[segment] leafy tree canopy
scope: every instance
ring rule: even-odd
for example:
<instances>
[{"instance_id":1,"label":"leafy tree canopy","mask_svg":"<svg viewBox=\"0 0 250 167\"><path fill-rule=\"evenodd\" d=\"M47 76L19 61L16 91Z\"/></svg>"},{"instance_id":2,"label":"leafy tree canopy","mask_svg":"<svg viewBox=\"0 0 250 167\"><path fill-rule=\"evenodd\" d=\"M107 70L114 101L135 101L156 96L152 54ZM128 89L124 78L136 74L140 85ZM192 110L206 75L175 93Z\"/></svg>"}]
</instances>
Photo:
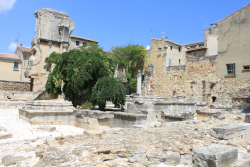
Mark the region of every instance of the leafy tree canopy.
<instances>
[{"instance_id":1,"label":"leafy tree canopy","mask_svg":"<svg viewBox=\"0 0 250 167\"><path fill-rule=\"evenodd\" d=\"M119 80L115 78L109 77L103 77L99 79L95 85L92 90L92 95L91 100L92 104L96 105L97 103L101 110L105 109L104 108L106 103L106 101L111 101L116 107L120 107L120 105L124 105L125 103L125 98L126 94L125 92L125 88L122 82Z\"/></svg>"},{"instance_id":2,"label":"leafy tree canopy","mask_svg":"<svg viewBox=\"0 0 250 167\"><path fill-rule=\"evenodd\" d=\"M127 46L115 47L112 48L112 49L114 56L113 55L116 64L118 64L119 69L126 69L126 78L127 78L129 83L129 87L133 89L136 89L136 83L135 85L134 82L135 80L131 81L132 77L133 79L137 73L137 71L140 67L139 66L143 65L143 61L146 54L147 53L143 45L128 44ZM134 83L131 83L129 82L133 82Z\"/></svg>"},{"instance_id":3,"label":"leafy tree canopy","mask_svg":"<svg viewBox=\"0 0 250 167\"><path fill-rule=\"evenodd\" d=\"M99 78L106 77L113 77L115 67L113 59L107 57L105 51L96 44L93 43L89 46L81 47L78 49L70 50L69 52L65 52L61 54L53 53L48 57L45 60L46 65L43 67L49 72L54 65L53 71L49 74L48 79L46 85L46 90L50 93L61 94L63 89L63 91L66 99L71 100L74 104L74 99L79 96L81 96L87 89L87 97L89 101L91 98L92 88L96 83Z\"/></svg>"}]
</instances>

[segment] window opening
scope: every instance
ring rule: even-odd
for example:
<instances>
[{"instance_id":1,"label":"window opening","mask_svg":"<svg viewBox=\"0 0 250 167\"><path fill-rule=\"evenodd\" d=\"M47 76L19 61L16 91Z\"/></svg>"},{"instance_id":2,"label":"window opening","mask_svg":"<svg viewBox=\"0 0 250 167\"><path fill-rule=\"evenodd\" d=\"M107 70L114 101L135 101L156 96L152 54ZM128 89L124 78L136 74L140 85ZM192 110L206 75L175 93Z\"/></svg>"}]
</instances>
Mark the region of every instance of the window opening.
<instances>
[{"instance_id":1,"label":"window opening","mask_svg":"<svg viewBox=\"0 0 250 167\"><path fill-rule=\"evenodd\" d=\"M231 64L226 64L227 71L227 75L235 75L235 63Z\"/></svg>"},{"instance_id":2,"label":"window opening","mask_svg":"<svg viewBox=\"0 0 250 167\"><path fill-rule=\"evenodd\" d=\"M173 46L170 46L171 51L173 48Z\"/></svg>"},{"instance_id":3,"label":"window opening","mask_svg":"<svg viewBox=\"0 0 250 167\"><path fill-rule=\"evenodd\" d=\"M246 66L243 66L243 68L244 70L249 69L250 69L250 65Z\"/></svg>"},{"instance_id":4,"label":"window opening","mask_svg":"<svg viewBox=\"0 0 250 167\"><path fill-rule=\"evenodd\" d=\"M18 62L14 62L14 70L18 70Z\"/></svg>"},{"instance_id":5,"label":"window opening","mask_svg":"<svg viewBox=\"0 0 250 167\"><path fill-rule=\"evenodd\" d=\"M79 46L79 41L76 41L76 45Z\"/></svg>"}]
</instances>

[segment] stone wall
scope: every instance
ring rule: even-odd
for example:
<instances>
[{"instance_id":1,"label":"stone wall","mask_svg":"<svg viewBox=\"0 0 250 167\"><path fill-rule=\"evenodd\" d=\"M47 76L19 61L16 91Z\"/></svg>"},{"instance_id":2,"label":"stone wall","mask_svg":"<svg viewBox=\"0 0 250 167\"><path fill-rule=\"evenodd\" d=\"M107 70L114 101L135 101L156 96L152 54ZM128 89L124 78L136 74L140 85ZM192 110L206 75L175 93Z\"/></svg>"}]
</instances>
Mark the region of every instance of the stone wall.
<instances>
[{"instance_id":1,"label":"stone wall","mask_svg":"<svg viewBox=\"0 0 250 167\"><path fill-rule=\"evenodd\" d=\"M150 73L146 73L145 79L142 90L143 90L142 95L147 96L160 96L169 98L173 96L184 96L187 98L196 98L198 103L199 103L211 106L213 108L222 108L226 109L237 108L241 108L247 105L250 97L250 79L243 80L237 79L230 80L226 80L218 78L218 67L217 56L204 56L206 57L199 58L187 57L187 63L185 67L179 66L167 68L160 74L155 74L154 71Z\"/></svg>"},{"instance_id":2,"label":"stone wall","mask_svg":"<svg viewBox=\"0 0 250 167\"><path fill-rule=\"evenodd\" d=\"M0 90L9 91L30 91L30 82L24 82L12 81L8 81L0 80Z\"/></svg>"}]
</instances>

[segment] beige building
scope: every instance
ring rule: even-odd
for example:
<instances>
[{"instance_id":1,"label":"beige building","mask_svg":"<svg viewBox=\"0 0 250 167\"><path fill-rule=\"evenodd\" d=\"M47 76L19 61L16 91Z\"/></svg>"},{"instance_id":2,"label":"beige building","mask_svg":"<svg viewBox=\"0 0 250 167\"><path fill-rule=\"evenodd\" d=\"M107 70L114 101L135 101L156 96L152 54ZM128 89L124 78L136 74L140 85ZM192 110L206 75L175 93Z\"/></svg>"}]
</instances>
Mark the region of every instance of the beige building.
<instances>
[{"instance_id":1,"label":"beige building","mask_svg":"<svg viewBox=\"0 0 250 167\"><path fill-rule=\"evenodd\" d=\"M90 44L92 42L96 43L97 45L98 43L98 42L92 39L85 38L71 35L70 38L70 49L75 49L81 46L85 46L86 44L86 46Z\"/></svg>"},{"instance_id":2,"label":"beige building","mask_svg":"<svg viewBox=\"0 0 250 167\"><path fill-rule=\"evenodd\" d=\"M30 78L26 78L25 76L25 72L27 68L29 63L29 59L31 56L31 48L26 47L22 47L22 45L18 46L15 53L16 53L22 62L22 64L20 68L21 72L20 82L21 81L29 82L30 80Z\"/></svg>"},{"instance_id":3,"label":"beige building","mask_svg":"<svg viewBox=\"0 0 250 167\"><path fill-rule=\"evenodd\" d=\"M12 54L0 53L0 72L1 70L0 76L0 80L11 81L21 81L21 70L22 64L21 60L16 54Z\"/></svg>"},{"instance_id":4,"label":"beige building","mask_svg":"<svg viewBox=\"0 0 250 167\"><path fill-rule=\"evenodd\" d=\"M225 18L217 22L216 22L218 29L218 67L219 65L218 74L219 77L225 79L233 79L231 78L240 79L250 79L250 53L249 49L250 43L250 4L232 14Z\"/></svg>"},{"instance_id":5,"label":"beige building","mask_svg":"<svg viewBox=\"0 0 250 167\"><path fill-rule=\"evenodd\" d=\"M186 49L181 45L177 43L171 41L166 38L164 38L164 32L162 35L162 39L158 39L152 38L151 41L151 47L148 51L147 56L145 60L144 65L143 74L145 73L145 69L147 68L149 64L153 64L154 65L154 69L156 74L159 74L166 70L169 67L178 66L182 66L186 64L185 57L186 57L185 54Z\"/></svg>"}]
</instances>

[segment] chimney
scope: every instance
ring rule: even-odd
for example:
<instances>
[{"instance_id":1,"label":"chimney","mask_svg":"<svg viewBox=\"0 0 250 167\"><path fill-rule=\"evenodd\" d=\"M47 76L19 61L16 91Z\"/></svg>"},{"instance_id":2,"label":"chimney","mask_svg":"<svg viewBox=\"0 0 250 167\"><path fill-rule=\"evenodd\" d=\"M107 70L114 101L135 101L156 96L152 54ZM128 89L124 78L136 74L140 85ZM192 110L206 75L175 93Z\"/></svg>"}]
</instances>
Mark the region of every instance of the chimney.
<instances>
[{"instance_id":1,"label":"chimney","mask_svg":"<svg viewBox=\"0 0 250 167\"><path fill-rule=\"evenodd\" d=\"M168 37L164 38L167 40L165 41L168 41Z\"/></svg>"},{"instance_id":2,"label":"chimney","mask_svg":"<svg viewBox=\"0 0 250 167\"><path fill-rule=\"evenodd\" d=\"M210 24L210 35L214 35L214 24Z\"/></svg>"},{"instance_id":3,"label":"chimney","mask_svg":"<svg viewBox=\"0 0 250 167\"><path fill-rule=\"evenodd\" d=\"M162 38L164 41L164 31L162 34Z\"/></svg>"}]
</instances>

